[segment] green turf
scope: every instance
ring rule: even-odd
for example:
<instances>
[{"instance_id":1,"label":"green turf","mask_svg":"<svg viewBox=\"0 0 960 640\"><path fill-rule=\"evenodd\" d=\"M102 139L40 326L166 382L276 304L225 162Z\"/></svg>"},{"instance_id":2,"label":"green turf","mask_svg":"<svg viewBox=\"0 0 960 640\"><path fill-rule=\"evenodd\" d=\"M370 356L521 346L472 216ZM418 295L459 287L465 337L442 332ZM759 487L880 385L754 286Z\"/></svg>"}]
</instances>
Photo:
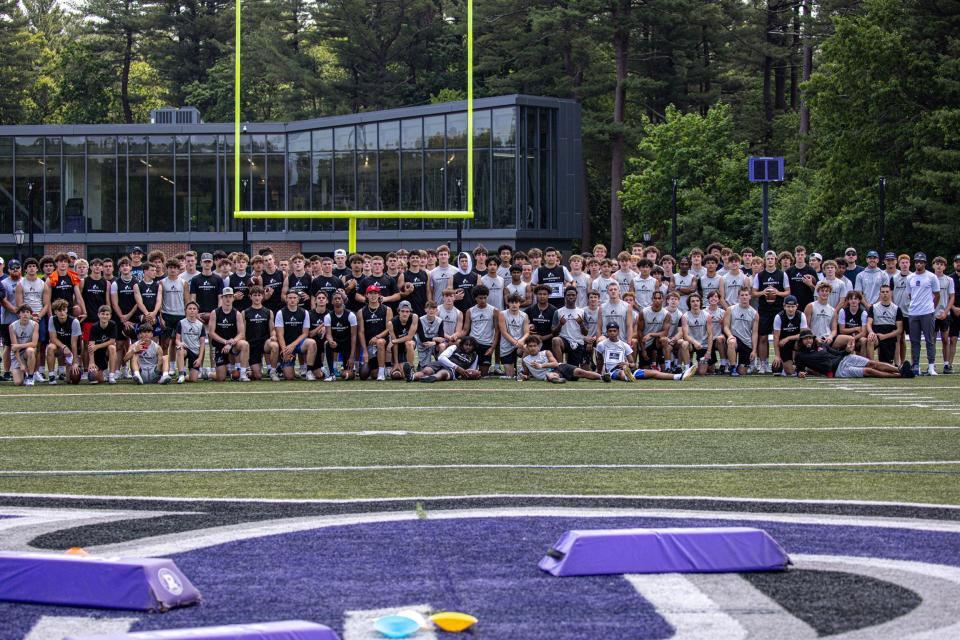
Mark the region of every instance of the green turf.
<instances>
[{"instance_id":1,"label":"green turf","mask_svg":"<svg viewBox=\"0 0 960 640\"><path fill-rule=\"evenodd\" d=\"M27 390L3 386L0 395L7 414L0 428L0 459L0 492L22 492L210 497L341 498L513 493L563 494L691 495L888 500L960 504L960 465L714 469L401 469L75 476L29 476L16 471L297 467L470 464L511 465L712 464L960 461L960 394L960 378L945 376L912 380L816 381L753 376L745 379L697 378L687 383L645 382L634 385L581 382L562 387L530 382L490 381L429 386L400 383L273 383L95 387L45 386ZM836 427L892 426L887 431ZM100 438L58 438L95 435Z\"/></svg>"}]
</instances>

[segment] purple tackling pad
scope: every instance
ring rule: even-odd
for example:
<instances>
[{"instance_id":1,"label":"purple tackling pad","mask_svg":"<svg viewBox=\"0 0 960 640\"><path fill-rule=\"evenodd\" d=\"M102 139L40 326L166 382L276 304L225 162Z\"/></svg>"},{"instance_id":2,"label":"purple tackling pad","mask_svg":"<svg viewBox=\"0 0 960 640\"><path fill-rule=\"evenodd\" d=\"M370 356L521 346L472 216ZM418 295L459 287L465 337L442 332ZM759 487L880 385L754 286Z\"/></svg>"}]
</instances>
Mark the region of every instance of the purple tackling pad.
<instances>
[{"instance_id":1,"label":"purple tackling pad","mask_svg":"<svg viewBox=\"0 0 960 640\"><path fill-rule=\"evenodd\" d=\"M40 553L0 552L0 600L73 606L151 611L163 611L200 602L200 594L170 559L103 558L99 557Z\"/></svg>"},{"instance_id":2,"label":"purple tackling pad","mask_svg":"<svg viewBox=\"0 0 960 640\"><path fill-rule=\"evenodd\" d=\"M791 561L779 544L763 530L744 527L716 527L708 528L574 530L566 531L539 564L540 569L556 576L568 576L614 574L747 572L784 570Z\"/></svg>"},{"instance_id":3,"label":"purple tackling pad","mask_svg":"<svg viewBox=\"0 0 960 640\"><path fill-rule=\"evenodd\" d=\"M68 637L63 640L339 640L338 635L329 627L311 622L299 620L284 621L165 630L161 631L148 631L125 634Z\"/></svg>"}]
</instances>

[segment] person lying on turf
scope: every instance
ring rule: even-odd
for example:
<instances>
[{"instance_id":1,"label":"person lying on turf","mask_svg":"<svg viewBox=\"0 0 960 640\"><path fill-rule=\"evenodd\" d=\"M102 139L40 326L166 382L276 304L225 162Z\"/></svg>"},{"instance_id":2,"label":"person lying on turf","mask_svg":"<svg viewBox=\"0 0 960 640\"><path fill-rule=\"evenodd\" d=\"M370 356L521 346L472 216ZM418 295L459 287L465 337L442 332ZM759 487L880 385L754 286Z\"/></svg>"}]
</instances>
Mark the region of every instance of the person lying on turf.
<instances>
[{"instance_id":1,"label":"person lying on turf","mask_svg":"<svg viewBox=\"0 0 960 640\"><path fill-rule=\"evenodd\" d=\"M458 344L449 346L439 357L437 362L425 367L420 371L414 374L410 363L404 363L404 374L408 382L416 380L422 382L429 383L464 378L474 380L479 379L481 375L478 365L479 361L477 350L477 343L474 338L467 336L460 340Z\"/></svg>"},{"instance_id":2,"label":"person lying on turf","mask_svg":"<svg viewBox=\"0 0 960 640\"><path fill-rule=\"evenodd\" d=\"M804 329L800 333L794 359L799 378L805 378L809 374L840 378L877 377L892 378L901 377L910 378L914 377L909 361L905 361L899 370L893 365L873 360L854 354L855 342L849 341L843 351L819 343L812 330Z\"/></svg>"},{"instance_id":3,"label":"person lying on turf","mask_svg":"<svg viewBox=\"0 0 960 640\"><path fill-rule=\"evenodd\" d=\"M550 382L559 384L580 379L611 381L611 375L606 371L602 374L593 372L565 363L558 363L553 353L549 350L543 350L542 340L537 336L529 336L524 342L525 355L522 359L522 365L524 378Z\"/></svg>"},{"instance_id":4,"label":"person lying on turf","mask_svg":"<svg viewBox=\"0 0 960 640\"><path fill-rule=\"evenodd\" d=\"M639 369L633 370L633 351L630 345L620 340L620 328L616 322L611 322L606 325L606 340L599 342L595 348L596 352L602 356L605 371L610 375L612 380L621 380L627 382L649 379L683 381L693 376L696 370L696 365L689 366L683 373L673 374L650 369Z\"/></svg>"}]
</instances>

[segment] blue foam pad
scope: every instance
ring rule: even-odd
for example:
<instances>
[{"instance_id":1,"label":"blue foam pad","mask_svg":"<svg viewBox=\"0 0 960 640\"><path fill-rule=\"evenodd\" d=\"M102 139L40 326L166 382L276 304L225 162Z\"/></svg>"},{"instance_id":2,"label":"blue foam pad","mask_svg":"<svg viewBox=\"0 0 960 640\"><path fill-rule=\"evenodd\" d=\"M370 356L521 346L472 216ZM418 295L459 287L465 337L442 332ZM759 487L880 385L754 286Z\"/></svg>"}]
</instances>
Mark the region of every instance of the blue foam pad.
<instances>
[{"instance_id":1,"label":"blue foam pad","mask_svg":"<svg viewBox=\"0 0 960 640\"><path fill-rule=\"evenodd\" d=\"M338 635L328 627L308 621L296 620L282 621L166 630L160 631L148 631L123 634L67 637L63 640L339 640Z\"/></svg>"},{"instance_id":2,"label":"blue foam pad","mask_svg":"<svg viewBox=\"0 0 960 640\"><path fill-rule=\"evenodd\" d=\"M104 558L100 557L43 553L0 552L0 600L73 606L150 611L163 611L200 602L200 593L170 559Z\"/></svg>"},{"instance_id":3,"label":"blue foam pad","mask_svg":"<svg viewBox=\"0 0 960 640\"><path fill-rule=\"evenodd\" d=\"M744 527L706 528L575 530L565 532L538 565L541 569L556 576L568 576L610 574L743 572L784 570L791 561L779 544L763 530Z\"/></svg>"}]
</instances>

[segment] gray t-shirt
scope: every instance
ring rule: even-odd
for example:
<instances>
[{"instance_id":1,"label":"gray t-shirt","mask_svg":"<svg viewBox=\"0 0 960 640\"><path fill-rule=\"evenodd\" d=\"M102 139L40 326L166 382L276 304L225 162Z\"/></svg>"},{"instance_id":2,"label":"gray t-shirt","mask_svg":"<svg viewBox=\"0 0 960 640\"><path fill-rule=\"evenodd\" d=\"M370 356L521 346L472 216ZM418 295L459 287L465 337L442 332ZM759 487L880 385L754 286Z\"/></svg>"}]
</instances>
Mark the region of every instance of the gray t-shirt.
<instances>
[{"instance_id":1,"label":"gray t-shirt","mask_svg":"<svg viewBox=\"0 0 960 640\"><path fill-rule=\"evenodd\" d=\"M157 369L160 355L160 350L156 342L150 341L149 346L141 352L138 353L139 364L141 371L152 371Z\"/></svg>"},{"instance_id":2,"label":"gray t-shirt","mask_svg":"<svg viewBox=\"0 0 960 640\"><path fill-rule=\"evenodd\" d=\"M184 291L185 283L177 277L172 281L168 278L164 278L160 281L162 292L161 313L174 316L185 316Z\"/></svg>"},{"instance_id":3,"label":"gray t-shirt","mask_svg":"<svg viewBox=\"0 0 960 640\"><path fill-rule=\"evenodd\" d=\"M191 321L186 318L182 318L179 322L176 328L177 334L181 336L181 341L185 349L193 353L199 353L200 345L200 339L206 336L206 331L204 323L199 320Z\"/></svg>"},{"instance_id":4,"label":"gray t-shirt","mask_svg":"<svg viewBox=\"0 0 960 640\"><path fill-rule=\"evenodd\" d=\"M730 317L730 325L731 333L745 344L753 346L753 323L758 314L757 310L752 307L743 308L738 304L729 309Z\"/></svg>"},{"instance_id":5,"label":"gray t-shirt","mask_svg":"<svg viewBox=\"0 0 960 640\"><path fill-rule=\"evenodd\" d=\"M547 374L554 370L551 368L536 368L532 366L534 363L539 364L546 364L549 360L545 351L540 351L537 355L533 356L527 355L522 358L523 362L527 365L526 368L532 378L543 381L547 380Z\"/></svg>"},{"instance_id":6,"label":"gray t-shirt","mask_svg":"<svg viewBox=\"0 0 960 640\"><path fill-rule=\"evenodd\" d=\"M15 294L17 285L22 279L14 281L9 276L0 280L0 287L3 288L6 300L13 306L16 307L16 299ZM4 306L0 315L0 324L11 324L18 321L18 315L14 312L9 310Z\"/></svg>"},{"instance_id":7,"label":"gray t-shirt","mask_svg":"<svg viewBox=\"0 0 960 640\"><path fill-rule=\"evenodd\" d=\"M470 315L470 336L474 338L479 344L489 346L493 344L495 329L494 321L495 309L489 304L485 307L473 306L467 311Z\"/></svg>"}]
</instances>

